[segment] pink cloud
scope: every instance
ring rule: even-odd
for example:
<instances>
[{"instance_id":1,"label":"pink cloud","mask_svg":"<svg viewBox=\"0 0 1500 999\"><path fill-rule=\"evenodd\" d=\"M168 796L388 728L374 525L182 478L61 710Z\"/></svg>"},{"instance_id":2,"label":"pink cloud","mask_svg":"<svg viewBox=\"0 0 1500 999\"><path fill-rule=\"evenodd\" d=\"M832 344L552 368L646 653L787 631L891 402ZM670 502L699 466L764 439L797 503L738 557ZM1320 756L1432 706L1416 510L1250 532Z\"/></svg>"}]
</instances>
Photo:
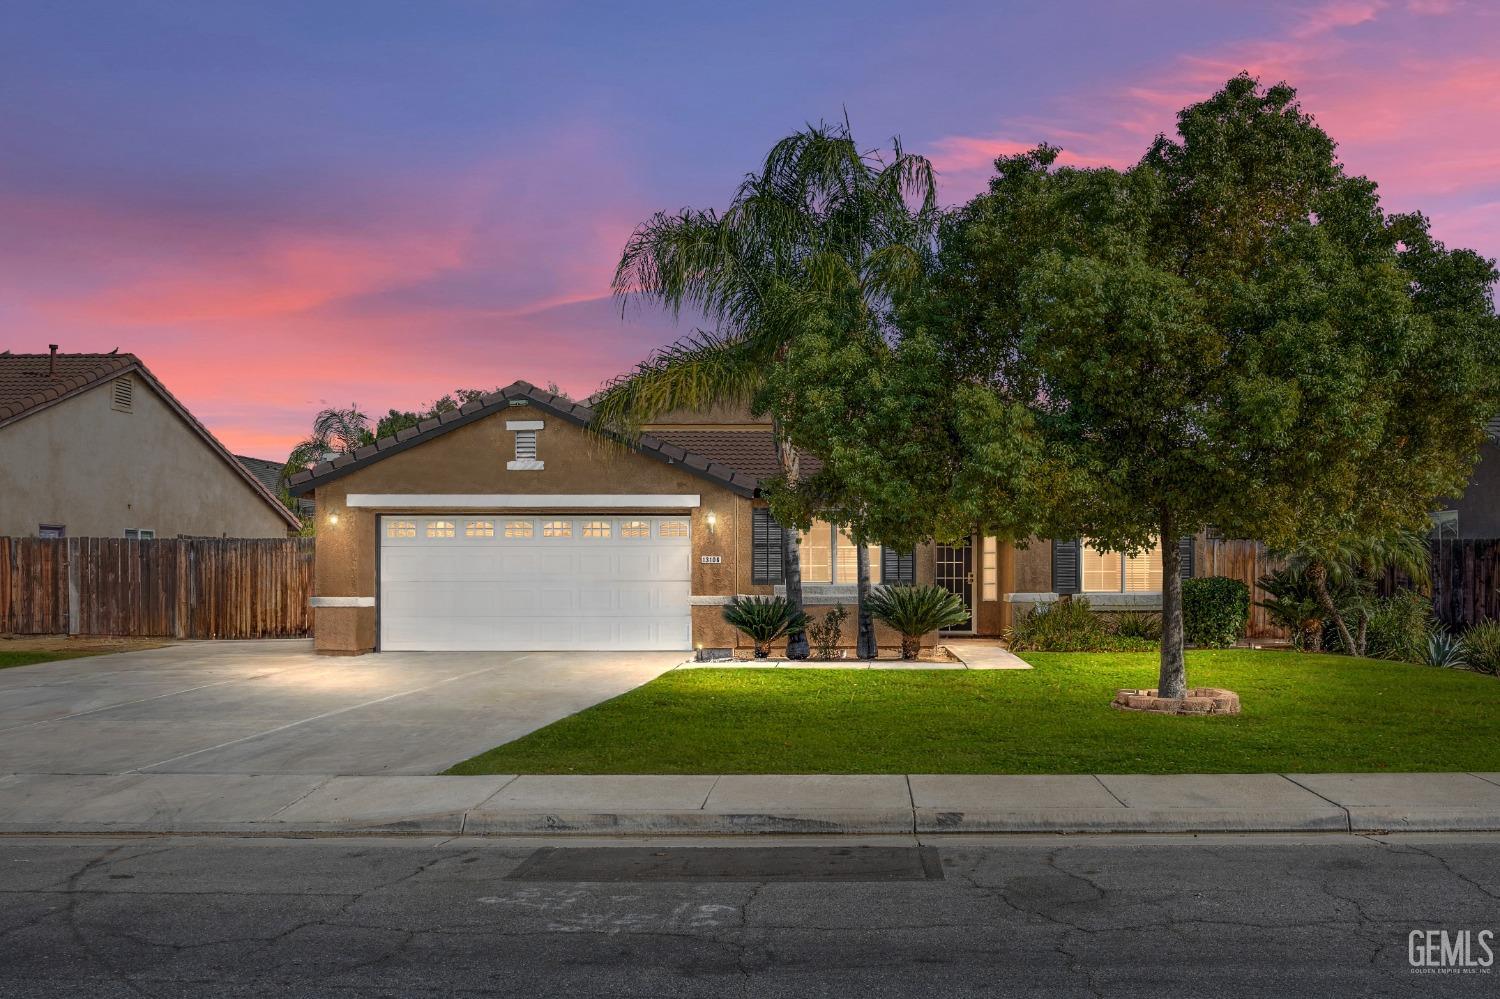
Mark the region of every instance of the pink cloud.
<instances>
[{"instance_id":1,"label":"pink cloud","mask_svg":"<svg viewBox=\"0 0 1500 999\"><path fill-rule=\"evenodd\" d=\"M1336 0L1294 11L1278 34L1185 54L1144 78L1098 85L1059 97L1053 118L1011 119L993 136L946 136L933 145L952 165L944 200L957 201L980 189L990 173L973 165L982 150L1024 148L1062 133L1050 122L1062 119L1078 137L1060 144L1081 164L1129 165L1143 152L1156 132L1172 132L1179 108L1208 96L1234 74L1247 70L1267 84L1284 80L1297 87L1302 104L1339 143L1340 155L1349 171L1377 180L1389 211L1425 210L1434 217L1438 236L1495 255L1500 252L1500 230L1474 223L1463 206L1492 201L1500 189L1500 59L1493 55L1500 40L1500 8L1417 1L1401 6L1363 0ZM1442 50L1441 59L1412 54Z\"/></svg>"},{"instance_id":2,"label":"pink cloud","mask_svg":"<svg viewBox=\"0 0 1500 999\"><path fill-rule=\"evenodd\" d=\"M0 200L0 258L0 299L17 318L0 349L45 350L45 341L62 343L64 350L128 350L139 354L182 400L234 450L276 458L305 433L317 408L357 402L374 417L389 408L413 408L459 386L489 388L518 379L557 382L582 397L672 334L659 323L624 324L609 295L614 263L633 225L650 211L621 169L601 183L596 163L617 157L608 131L573 126L527 146L525 158L494 156L419 175L350 177L333 205L227 207L223 198L174 199L170 192L123 198L104 194L10 196ZM24 338L28 329L44 329L34 344Z\"/></svg>"}]
</instances>

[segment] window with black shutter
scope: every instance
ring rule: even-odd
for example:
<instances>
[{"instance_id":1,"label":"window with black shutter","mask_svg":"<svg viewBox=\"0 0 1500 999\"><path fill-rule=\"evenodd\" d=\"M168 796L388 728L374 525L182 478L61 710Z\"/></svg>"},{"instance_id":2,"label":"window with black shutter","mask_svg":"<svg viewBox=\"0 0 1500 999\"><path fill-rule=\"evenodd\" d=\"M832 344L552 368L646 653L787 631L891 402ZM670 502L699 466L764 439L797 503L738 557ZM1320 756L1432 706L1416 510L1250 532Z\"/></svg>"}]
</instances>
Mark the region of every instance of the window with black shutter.
<instances>
[{"instance_id":1,"label":"window with black shutter","mask_svg":"<svg viewBox=\"0 0 1500 999\"><path fill-rule=\"evenodd\" d=\"M771 515L767 508L759 507L752 510L752 582L756 584L780 584L784 582L784 560L785 530Z\"/></svg>"},{"instance_id":2,"label":"window with black shutter","mask_svg":"<svg viewBox=\"0 0 1500 999\"><path fill-rule=\"evenodd\" d=\"M1181 579L1192 579L1195 571L1195 553L1194 536L1189 535L1179 539L1179 575Z\"/></svg>"},{"instance_id":3,"label":"window with black shutter","mask_svg":"<svg viewBox=\"0 0 1500 999\"><path fill-rule=\"evenodd\" d=\"M915 585L915 550L902 552L886 547L881 548L881 563L880 580L882 584L897 585Z\"/></svg>"},{"instance_id":4,"label":"window with black shutter","mask_svg":"<svg viewBox=\"0 0 1500 999\"><path fill-rule=\"evenodd\" d=\"M1072 594L1080 591L1080 542L1076 539L1064 541L1054 541L1052 549L1052 591L1060 594Z\"/></svg>"}]
</instances>

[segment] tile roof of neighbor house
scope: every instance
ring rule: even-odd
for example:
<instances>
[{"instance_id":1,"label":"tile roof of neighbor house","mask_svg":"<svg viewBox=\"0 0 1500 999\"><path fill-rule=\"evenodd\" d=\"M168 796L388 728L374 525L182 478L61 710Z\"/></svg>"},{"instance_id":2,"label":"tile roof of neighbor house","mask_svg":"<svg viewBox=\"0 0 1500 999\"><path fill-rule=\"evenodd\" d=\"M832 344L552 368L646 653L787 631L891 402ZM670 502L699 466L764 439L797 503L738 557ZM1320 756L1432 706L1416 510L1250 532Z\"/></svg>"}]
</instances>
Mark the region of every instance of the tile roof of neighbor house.
<instances>
[{"instance_id":1,"label":"tile roof of neighbor house","mask_svg":"<svg viewBox=\"0 0 1500 999\"><path fill-rule=\"evenodd\" d=\"M242 455L234 455L235 459L259 481L269 491L279 496L281 491L281 474L285 463ZM311 516L315 508L313 501L305 498L296 499L298 512L303 516Z\"/></svg>"},{"instance_id":2,"label":"tile roof of neighbor house","mask_svg":"<svg viewBox=\"0 0 1500 999\"><path fill-rule=\"evenodd\" d=\"M761 480L776 470L773 441L769 431L671 431L641 434L629 444L640 453L668 463L679 464L688 471L744 496L754 496ZM589 426L594 415L590 407L540 389L521 380L505 388L367 446L292 476L289 482L293 494L300 495L334 479L505 408L515 401L529 404L580 426Z\"/></svg>"},{"instance_id":3,"label":"tile roof of neighbor house","mask_svg":"<svg viewBox=\"0 0 1500 999\"><path fill-rule=\"evenodd\" d=\"M168 406L266 502L274 507L293 528L301 523L254 474L238 461L165 387L135 355L127 353L75 353L21 354L0 351L0 429L121 375L134 371L158 394Z\"/></svg>"}]
</instances>

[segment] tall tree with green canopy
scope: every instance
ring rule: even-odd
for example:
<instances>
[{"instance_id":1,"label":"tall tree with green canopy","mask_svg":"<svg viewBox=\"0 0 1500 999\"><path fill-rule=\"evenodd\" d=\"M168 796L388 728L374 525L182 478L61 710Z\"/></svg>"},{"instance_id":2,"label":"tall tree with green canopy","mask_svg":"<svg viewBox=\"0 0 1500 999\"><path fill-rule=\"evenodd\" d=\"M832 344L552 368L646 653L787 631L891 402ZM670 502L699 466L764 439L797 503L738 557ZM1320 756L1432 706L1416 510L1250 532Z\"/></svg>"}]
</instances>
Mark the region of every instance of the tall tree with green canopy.
<instances>
[{"instance_id":1,"label":"tall tree with green canopy","mask_svg":"<svg viewBox=\"0 0 1500 999\"><path fill-rule=\"evenodd\" d=\"M905 152L897 141L889 158L859 149L846 125L809 127L776 143L759 171L746 176L724 213L706 209L657 214L637 229L628 242L617 269L613 288L625 304L638 299L665 307L677 318L685 308L712 325L662 350L610 384L594 402L597 429L628 437L653 418L674 409L703 409L720 403L741 404L763 413L768 376L790 356L792 342L811 313L859 329L922 277L938 216L932 168L925 158ZM802 606L800 562L796 536L788 530L784 560L788 598L799 611ZM773 431L784 480L798 480L798 452L776 423ZM773 503L773 512L787 526L807 529L806 512ZM861 655L873 655L873 627L861 610ZM863 540L856 537L862 590L867 590L870 570ZM806 658L807 637L800 631L789 637L788 656Z\"/></svg>"},{"instance_id":2,"label":"tall tree with green canopy","mask_svg":"<svg viewBox=\"0 0 1500 999\"><path fill-rule=\"evenodd\" d=\"M1134 554L1161 544L1164 631L1158 687L1163 696L1182 696L1186 689L1177 538L1207 527L1287 548L1310 533L1343 540L1378 537L1421 525L1438 497L1460 493L1476 458L1483 421L1500 409L1500 339L1490 295L1493 262L1433 242L1421 216L1384 216L1370 180L1345 175L1331 139L1300 109L1290 86L1264 88L1242 74L1209 99L1180 112L1176 137L1160 136L1130 170L1058 168L1052 146L998 160L990 187L944 222L937 268L925 293L901 315L892 355L936 354L926 368L953 398L988 416L970 432L929 435L939 453L882 465L885 483L858 487L870 505L921 518L903 489L944 464L969 487L914 523L919 534L942 530L933 518L971 509L982 524L985 486L1009 504L1014 528L1029 522L1046 537L1085 537L1100 547ZM804 417L828 430L887 403L831 392L800 400L825 412ZM862 468L895 445L844 434L824 447L849 449L841 468ZM958 428L965 417L939 402L931 419ZM1027 491L1016 480L1033 477L1045 487Z\"/></svg>"}]
</instances>

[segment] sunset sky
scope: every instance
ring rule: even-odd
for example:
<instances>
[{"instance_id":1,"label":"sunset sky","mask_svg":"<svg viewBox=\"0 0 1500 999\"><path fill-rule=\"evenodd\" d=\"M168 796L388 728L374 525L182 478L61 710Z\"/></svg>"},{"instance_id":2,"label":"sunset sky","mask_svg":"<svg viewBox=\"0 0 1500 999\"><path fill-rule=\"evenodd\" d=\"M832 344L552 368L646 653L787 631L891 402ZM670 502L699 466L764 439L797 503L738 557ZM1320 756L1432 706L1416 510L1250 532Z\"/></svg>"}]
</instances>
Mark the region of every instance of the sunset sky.
<instances>
[{"instance_id":1,"label":"sunset sky","mask_svg":"<svg viewBox=\"0 0 1500 999\"><path fill-rule=\"evenodd\" d=\"M765 3L358 2L5 0L0 6L0 350L133 350L234 451L281 459L323 405L357 403L370 414L415 406L455 387L491 387L521 378L585 394L679 331L658 314L622 314L607 291L614 262L630 228L657 209L719 206L775 140L806 122L848 116L862 142L883 143L894 133L938 165L943 201L958 204L983 186L993 157L1047 140L1065 148L1064 163L1128 165L1186 102L1204 98L1240 69L1297 86L1306 109L1337 139L1346 167L1379 181L1387 209L1427 211L1441 240L1500 255L1500 4L1491 0L1340 0L1300 3L1211 2Z\"/></svg>"}]
</instances>

